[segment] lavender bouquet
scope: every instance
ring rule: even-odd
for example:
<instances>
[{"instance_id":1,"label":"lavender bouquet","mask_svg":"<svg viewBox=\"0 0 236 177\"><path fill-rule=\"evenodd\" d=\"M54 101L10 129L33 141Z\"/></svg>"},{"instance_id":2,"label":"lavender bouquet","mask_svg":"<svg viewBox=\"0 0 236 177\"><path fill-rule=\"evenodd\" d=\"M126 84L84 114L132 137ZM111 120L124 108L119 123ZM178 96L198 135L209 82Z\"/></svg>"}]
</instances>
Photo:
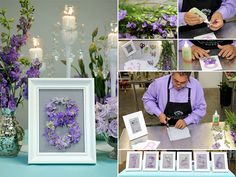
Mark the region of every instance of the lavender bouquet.
<instances>
[{"instance_id":1,"label":"lavender bouquet","mask_svg":"<svg viewBox=\"0 0 236 177\"><path fill-rule=\"evenodd\" d=\"M177 34L176 30L177 24L177 8L173 6L169 5L162 5L156 4L151 6L147 6L147 4L142 3L138 3L134 4L130 3L126 0L121 0L119 7L119 38L133 39L140 38L146 39L161 38L176 38Z\"/></svg>"},{"instance_id":2,"label":"lavender bouquet","mask_svg":"<svg viewBox=\"0 0 236 177\"><path fill-rule=\"evenodd\" d=\"M3 28L1 33L0 56L0 108L9 108L13 113L20 103L22 103L24 98L28 99L28 86L27 82L28 78L39 77L40 72L39 71L41 64L37 58L31 63L25 58L20 58L20 51L22 47L26 44L27 39L29 36L29 30L31 27L33 20L33 16L34 10L33 6L30 6L30 0L18 0L21 6L19 22L17 26L17 34L11 35L12 25L15 19L7 19L6 14L6 10L0 8L0 24Z\"/></svg>"},{"instance_id":3,"label":"lavender bouquet","mask_svg":"<svg viewBox=\"0 0 236 177\"><path fill-rule=\"evenodd\" d=\"M236 113L229 111L225 110L226 119L225 122L225 126L231 130L231 134L233 138L235 145L236 143Z\"/></svg>"}]
</instances>

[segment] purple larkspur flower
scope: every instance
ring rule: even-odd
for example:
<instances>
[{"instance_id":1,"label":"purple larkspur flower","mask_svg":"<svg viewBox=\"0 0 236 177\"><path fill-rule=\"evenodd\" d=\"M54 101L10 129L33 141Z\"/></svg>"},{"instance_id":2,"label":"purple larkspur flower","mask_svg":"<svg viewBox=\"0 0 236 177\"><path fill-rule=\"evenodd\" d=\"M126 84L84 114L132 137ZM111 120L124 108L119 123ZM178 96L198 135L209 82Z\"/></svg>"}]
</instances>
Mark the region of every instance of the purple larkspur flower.
<instances>
[{"instance_id":1,"label":"purple larkspur flower","mask_svg":"<svg viewBox=\"0 0 236 177\"><path fill-rule=\"evenodd\" d=\"M165 19L167 22L169 17L167 14L163 14L165 15L162 15L163 19Z\"/></svg>"},{"instance_id":2,"label":"purple larkspur flower","mask_svg":"<svg viewBox=\"0 0 236 177\"><path fill-rule=\"evenodd\" d=\"M11 111L15 111L16 107L16 102L13 96L12 95L9 99L8 103L8 107Z\"/></svg>"},{"instance_id":3,"label":"purple larkspur flower","mask_svg":"<svg viewBox=\"0 0 236 177\"><path fill-rule=\"evenodd\" d=\"M160 28L161 26L161 24L157 21L151 24L153 31L154 31Z\"/></svg>"},{"instance_id":4,"label":"purple larkspur flower","mask_svg":"<svg viewBox=\"0 0 236 177\"><path fill-rule=\"evenodd\" d=\"M101 117L96 116L96 122L95 120L96 124L96 132L97 134L101 134L105 132L106 132L108 127L107 126L107 122L103 119L105 118Z\"/></svg>"},{"instance_id":5,"label":"purple larkspur flower","mask_svg":"<svg viewBox=\"0 0 236 177\"><path fill-rule=\"evenodd\" d=\"M15 48L10 48L9 50L4 53L3 52L0 56L0 59L1 57L3 61L7 64L13 64L16 60L17 62L18 57L19 59L19 54L17 52Z\"/></svg>"},{"instance_id":6,"label":"purple larkspur flower","mask_svg":"<svg viewBox=\"0 0 236 177\"><path fill-rule=\"evenodd\" d=\"M173 15L169 17L168 20L170 22L170 26L176 26L177 24L177 19L176 15Z\"/></svg>"},{"instance_id":7,"label":"purple larkspur flower","mask_svg":"<svg viewBox=\"0 0 236 177\"><path fill-rule=\"evenodd\" d=\"M16 47L16 49L19 49L21 46L26 44L27 37L24 35L13 35L10 40L11 47Z\"/></svg>"},{"instance_id":8,"label":"purple larkspur flower","mask_svg":"<svg viewBox=\"0 0 236 177\"><path fill-rule=\"evenodd\" d=\"M123 38L123 34L121 33L119 33L119 39Z\"/></svg>"},{"instance_id":9,"label":"purple larkspur flower","mask_svg":"<svg viewBox=\"0 0 236 177\"><path fill-rule=\"evenodd\" d=\"M146 28L148 25L147 21L144 21L143 25L142 23L142 28Z\"/></svg>"},{"instance_id":10,"label":"purple larkspur flower","mask_svg":"<svg viewBox=\"0 0 236 177\"><path fill-rule=\"evenodd\" d=\"M116 138L117 138L117 121L118 120L114 119L109 123L108 128L108 135L113 137Z\"/></svg>"},{"instance_id":11,"label":"purple larkspur flower","mask_svg":"<svg viewBox=\"0 0 236 177\"><path fill-rule=\"evenodd\" d=\"M37 69L31 66L29 69L30 70L27 70L26 74L28 78L35 78L39 77L40 73L41 72Z\"/></svg>"},{"instance_id":12,"label":"purple larkspur flower","mask_svg":"<svg viewBox=\"0 0 236 177\"><path fill-rule=\"evenodd\" d=\"M137 37L133 35L131 35L128 33L126 33L125 36L125 38L130 39L137 39Z\"/></svg>"},{"instance_id":13,"label":"purple larkspur flower","mask_svg":"<svg viewBox=\"0 0 236 177\"><path fill-rule=\"evenodd\" d=\"M30 30L31 24L32 23L28 21L25 17L21 16L19 20L19 24L17 26L18 30L22 30L23 32L23 34L27 34L28 30L29 28Z\"/></svg>"},{"instance_id":14,"label":"purple larkspur flower","mask_svg":"<svg viewBox=\"0 0 236 177\"><path fill-rule=\"evenodd\" d=\"M221 145L219 145L221 144L217 142L213 144L212 147L214 149L219 149Z\"/></svg>"},{"instance_id":15,"label":"purple larkspur flower","mask_svg":"<svg viewBox=\"0 0 236 177\"><path fill-rule=\"evenodd\" d=\"M125 10L120 10L119 13L119 21L123 20L126 16L127 15L127 11Z\"/></svg>"},{"instance_id":16,"label":"purple larkspur flower","mask_svg":"<svg viewBox=\"0 0 236 177\"><path fill-rule=\"evenodd\" d=\"M72 117L77 117L78 113L79 110L77 106L74 106L66 109L66 114Z\"/></svg>"},{"instance_id":17,"label":"purple larkspur flower","mask_svg":"<svg viewBox=\"0 0 236 177\"><path fill-rule=\"evenodd\" d=\"M127 22L129 23L125 26L128 28L129 28L133 29L136 28L136 24L133 22Z\"/></svg>"},{"instance_id":18,"label":"purple larkspur flower","mask_svg":"<svg viewBox=\"0 0 236 177\"><path fill-rule=\"evenodd\" d=\"M12 70L10 71L10 75L13 81L14 82L18 81L20 79L21 73L20 64L18 62L14 62Z\"/></svg>"}]
</instances>

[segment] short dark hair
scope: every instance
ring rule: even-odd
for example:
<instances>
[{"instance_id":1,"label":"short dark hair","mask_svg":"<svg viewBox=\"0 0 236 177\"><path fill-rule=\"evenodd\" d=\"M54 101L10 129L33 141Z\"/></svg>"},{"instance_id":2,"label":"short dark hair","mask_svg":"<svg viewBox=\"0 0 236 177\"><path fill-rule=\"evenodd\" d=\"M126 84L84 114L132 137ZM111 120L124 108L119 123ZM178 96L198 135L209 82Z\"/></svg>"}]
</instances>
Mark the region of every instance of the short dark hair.
<instances>
[{"instance_id":1,"label":"short dark hair","mask_svg":"<svg viewBox=\"0 0 236 177\"><path fill-rule=\"evenodd\" d=\"M187 76L189 78L191 74L191 72L172 72L172 74L178 73L180 76Z\"/></svg>"}]
</instances>

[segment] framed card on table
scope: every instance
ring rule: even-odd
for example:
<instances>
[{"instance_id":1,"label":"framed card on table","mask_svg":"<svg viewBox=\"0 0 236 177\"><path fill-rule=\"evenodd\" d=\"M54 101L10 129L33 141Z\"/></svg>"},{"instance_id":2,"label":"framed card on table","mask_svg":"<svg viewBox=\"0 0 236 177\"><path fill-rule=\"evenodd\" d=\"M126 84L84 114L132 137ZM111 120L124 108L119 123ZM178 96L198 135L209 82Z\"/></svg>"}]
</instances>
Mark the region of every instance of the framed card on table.
<instances>
[{"instance_id":1,"label":"framed card on table","mask_svg":"<svg viewBox=\"0 0 236 177\"><path fill-rule=\"evenodd\" d=\"M29 79L29 119L28 123L29 131L29 147L28 164L35 164L65 163L74 164L72 163L80 164L96 164L96 150L95 127L94 89L94 79L50 79L38 78L36 79Z\"/></svg>"},{"instance_id":2,"label":"framed card on table","mask_svg":"<svg viewBox=\"0 0 236 177\"><path fill-rule=\"evenodd\" d=\"M143 169L145 171L158 171L159 154L159 152L157 151L144 151Z\"/></svg>"},{"instance_id":3,"label":"framed card on table","mask_svg":"<svg viewBox=\"0 0 236 177\"><path fill-rule=\"evenodd\" d=\"M142 170L142 151L129 151L127 152L126 165L126 170L129 171L138 171Z\"/></svg>"}]
</instances>

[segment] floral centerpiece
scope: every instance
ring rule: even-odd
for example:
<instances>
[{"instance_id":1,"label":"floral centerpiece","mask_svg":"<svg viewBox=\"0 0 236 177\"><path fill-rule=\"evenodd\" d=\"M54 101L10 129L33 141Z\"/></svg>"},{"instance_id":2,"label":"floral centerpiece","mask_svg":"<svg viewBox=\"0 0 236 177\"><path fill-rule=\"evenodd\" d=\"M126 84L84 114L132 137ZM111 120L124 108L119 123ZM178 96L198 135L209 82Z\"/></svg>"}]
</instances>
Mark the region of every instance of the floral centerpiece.
<instances>
[{"instance_id":1,"label":"floral centerpiece","mask_svg":"<svg viewBox=\"0 0 236 177\"><path fill-rule=\"evenodd\" d=\"M231 134L233 138L235 145L236 143L236 113L233 113L235 112L225 110L226 119L225 122L226 128L229 128L231 132Z\"/></svg>"},{"instance_id":2,"label":"floral centerpiece","mask_svg":"<svg viewBox=\"0 0 236 177\"><path fill-rule=\"evenodd\" d=\"M23 103L23 100L28 98L28 78L39 77L40 72L39 71L41 64L37 58L32 63L25 58L20 57L20 52L21 48L25 45L29 36L29 30L31 27L33 20L34 7L30 5L30 0L18 0L21 6L19 22L17 25L17 34L11 35L12 25L14 21L11 17L9 20L6 16L6 10L0 8L0 24L3 29L1 33L0 54L0 108L2 112L2 118L0 122L0 155L13 156L17 155L19 151L21 146L24 133L23 129L19 125L15 118L15 113L16 109L19 105Z\"/></svg>"},{"instance_id":3,"label":"floral centerpiece","mask_svg":"<svg viewBox=\"0 0 236 177\"><path fill-rule=\"evenodd\" d=\"M177 20L177 7L169 5L159 5L159 4L151 6L147 6L143 3L135 3L137 4L128 3L127 0L121 0L119 7L119 38L127 38L131 39L140 38L146 39L161 38L173 38L177 36L176 28Z\"/></svg>"},{"instance_id":4,"label":"floral centerpiece","mask_svg":"<svg viewBox=\"0 0 236 177\"><path fill-rule=\"evenodd\" d=\"M115 158L117 158L117 114L117 98L115 97L110 97L105 100L105 104L102 104L98 102L96 104L96 132L98 135L102 135L108 143L110 145L113 147L114 147L114 149L110 155L110 157Z\"/></svg>"}]
</instances>

